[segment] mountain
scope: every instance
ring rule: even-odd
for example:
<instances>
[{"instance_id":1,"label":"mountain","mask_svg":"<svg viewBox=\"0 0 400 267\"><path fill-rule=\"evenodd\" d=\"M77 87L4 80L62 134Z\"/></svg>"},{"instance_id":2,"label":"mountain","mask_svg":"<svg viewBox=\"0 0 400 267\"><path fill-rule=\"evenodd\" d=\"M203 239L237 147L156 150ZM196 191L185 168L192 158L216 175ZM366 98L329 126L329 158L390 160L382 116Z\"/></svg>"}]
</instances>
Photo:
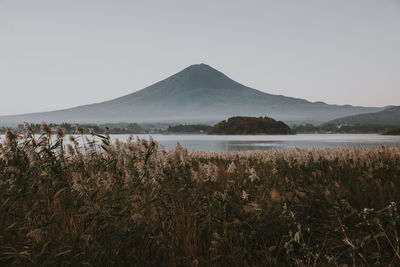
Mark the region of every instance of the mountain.
<instances>
[{"instance_id":1,"label":"mountain","mask_svg":"<svg viewBox=\"0 0 400 267\"><path fill-rule=\"evenodd\" d=\"M234 116L267 116L290 123L301 123L306 122L321 123L335 118L357 114L376 112L382 110L382 108L331 105L321 102L311 102L301 99L265 93L245 86L231 79L224 74L205 64L196 64L188 67L174 75L139 91L109 101L49 112L26 114L0 117L0 124L11 124L20 123L24 121L38 123L43 121L56 123L67 122L90 123L133 122L159 122L212 123Z\"/></svg>"},{"instance_id":2,"label":"mountain","mask_svg":"<svg viewBox=\"0 0 400 267\"><path fill-rule=\"evenodd\" d=\"M350 116L344 117L329 121L328 124L332 124L359 125L368 125L391 126L400 126L400 106L393 106L395 107L390 107L382 111L374 113L369 113Z\"/></svg>"}]
</instances>

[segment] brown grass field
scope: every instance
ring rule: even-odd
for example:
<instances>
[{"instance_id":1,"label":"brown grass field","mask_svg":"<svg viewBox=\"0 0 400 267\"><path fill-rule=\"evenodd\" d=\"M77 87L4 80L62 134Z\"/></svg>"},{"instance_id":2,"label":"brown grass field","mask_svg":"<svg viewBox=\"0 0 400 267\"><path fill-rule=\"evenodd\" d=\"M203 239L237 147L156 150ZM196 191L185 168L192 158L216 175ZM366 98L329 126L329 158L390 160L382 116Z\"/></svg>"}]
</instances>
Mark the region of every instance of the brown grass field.
<instances>
[{"instance_id":1,"label":"brown grass field","mask_svg":"<svg viewBox=\"0 0 400 267\"><path fill-rule=\"evenodd\" d=\"M94 134L84 136L81 127L76 128L83 136L68 141L61 129L53 131L43 123L41 137L35 138L28 126L22 135L8 130L0 147L0 266L7 266L215 266L346 266L400 266L400 218L397 205L400 201L400 147L393 147L305 150L210 153L200 152L190 153L179 145L173 150L165 151L153 140L132 139L125 143L110 143L110 137Z\"/></svg>"}]
</instances>

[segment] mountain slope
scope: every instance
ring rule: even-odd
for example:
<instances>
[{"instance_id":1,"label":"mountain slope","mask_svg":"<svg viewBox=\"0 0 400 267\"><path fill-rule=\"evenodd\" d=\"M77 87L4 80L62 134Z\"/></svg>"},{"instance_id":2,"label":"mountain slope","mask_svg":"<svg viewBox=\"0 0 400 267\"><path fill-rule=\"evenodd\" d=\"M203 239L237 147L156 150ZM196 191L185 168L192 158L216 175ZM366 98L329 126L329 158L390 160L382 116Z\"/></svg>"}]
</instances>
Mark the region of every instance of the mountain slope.
<instances>
[{"instance_id":1,"label":"mountain slope","mask_svg":"<svg viewBox=\"0 0 400 267\"><path fill-rule=\"evenodd\" d=\"M330 105L320 102L313 103L305 100L285 96L268 94L245 86L231 79L222 73L205 64L198 64L190 66L174 75L139 91L109 101L67 109L49 112L26 114L0 117L0 124L20 123L24 121L37 123L42 121L55 122L103 123L109 122L216 122L228 117L237 116L267 116L287 122L322 122L336 118L355 114L376 112L383 109L378 108Z\"/></svg>"},{"instance_id":2,"label":"mountain slope","mask_svg":"<svg viewBox=\"0 0 400 267\"><path fill-rule=\"evenodd\" d=\"M400 126L400 106L394 106L378 112L374 113L361 114L339 118L328 122L330 124L342 124L353 125L357 124L362 125L371 125L394 126Z\"/></svg>"}]
</instances>

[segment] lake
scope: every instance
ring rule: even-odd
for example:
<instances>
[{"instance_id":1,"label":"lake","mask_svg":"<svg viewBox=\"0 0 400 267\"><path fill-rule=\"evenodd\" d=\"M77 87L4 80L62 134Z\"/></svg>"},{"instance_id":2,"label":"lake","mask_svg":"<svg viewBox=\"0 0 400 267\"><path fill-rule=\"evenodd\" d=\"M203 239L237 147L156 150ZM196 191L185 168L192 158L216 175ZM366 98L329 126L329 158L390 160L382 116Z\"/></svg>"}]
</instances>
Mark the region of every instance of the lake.
<instances>
[{"instance_id":1,"label":"lake","mask_svg":"<svg viewBox=\"0 0 400 267\"><path fill-rule=\"evenodd\" d=\"M369 147L384 145L395 146L400 145L400 136L387 136L375 134L308 134L286 135L178 135L142 134L137 136L141 138L148 138L151 136L163 146L167 150L173 148L178 142L190 151L212 151L216 152L229 151L264 150L302 148L323 148L346 147L356 146ZM122 141L127 139L130 135L110 135L113 140L118 139Z\"/></svg>"},{"instance_id":2,"label":"lake","mask_svg":"<svg viewBox=\"0 0 400 267\"><path fill-rule=\"evenodd\" d=\"M151 136L167 150L173 148L178 142L190 151L208 151L212 152L233 151L262 150L284 149L303 148L301 149L320 148L351 147L351 146L372 147L383 145L396 146L400 145L400 136L387 136L375 134L308 134L286 135L189 135L173 135L151 134L139 134L134 136L147 139ZM125 134L121 135L109 135L114 142L117 138L121 141L126 141L130 135ZM0 141L4 141L4 135L0 135ZM68 142L68 135L65 140Z\"/></svg>"}]
</instances>

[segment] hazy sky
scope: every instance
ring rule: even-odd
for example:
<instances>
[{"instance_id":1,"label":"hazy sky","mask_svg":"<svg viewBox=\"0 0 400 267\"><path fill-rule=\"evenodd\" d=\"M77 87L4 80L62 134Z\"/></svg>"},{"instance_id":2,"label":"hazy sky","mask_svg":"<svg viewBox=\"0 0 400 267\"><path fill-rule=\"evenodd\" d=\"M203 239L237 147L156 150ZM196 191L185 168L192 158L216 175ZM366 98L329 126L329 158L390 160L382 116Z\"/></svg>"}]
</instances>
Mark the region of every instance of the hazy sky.
<instances>
[{"instance_id":1,"label":"hazy sky","mask_svg":"<svg viewBox=\"0 0 400 267\"><path fill-rule=\"evenodd\" d=\"M223 72L235 80L248 86L270 93L304 98L313 101L324 101L328 103L362 105L369 106L400 105L400 0L316 0L236 1L232 0L172 1L64 0L33 1L0 0L0 115L50 110L103 101L136 91L171 75L192 64L205 63Z\"/></svg>"}]
</instances>

